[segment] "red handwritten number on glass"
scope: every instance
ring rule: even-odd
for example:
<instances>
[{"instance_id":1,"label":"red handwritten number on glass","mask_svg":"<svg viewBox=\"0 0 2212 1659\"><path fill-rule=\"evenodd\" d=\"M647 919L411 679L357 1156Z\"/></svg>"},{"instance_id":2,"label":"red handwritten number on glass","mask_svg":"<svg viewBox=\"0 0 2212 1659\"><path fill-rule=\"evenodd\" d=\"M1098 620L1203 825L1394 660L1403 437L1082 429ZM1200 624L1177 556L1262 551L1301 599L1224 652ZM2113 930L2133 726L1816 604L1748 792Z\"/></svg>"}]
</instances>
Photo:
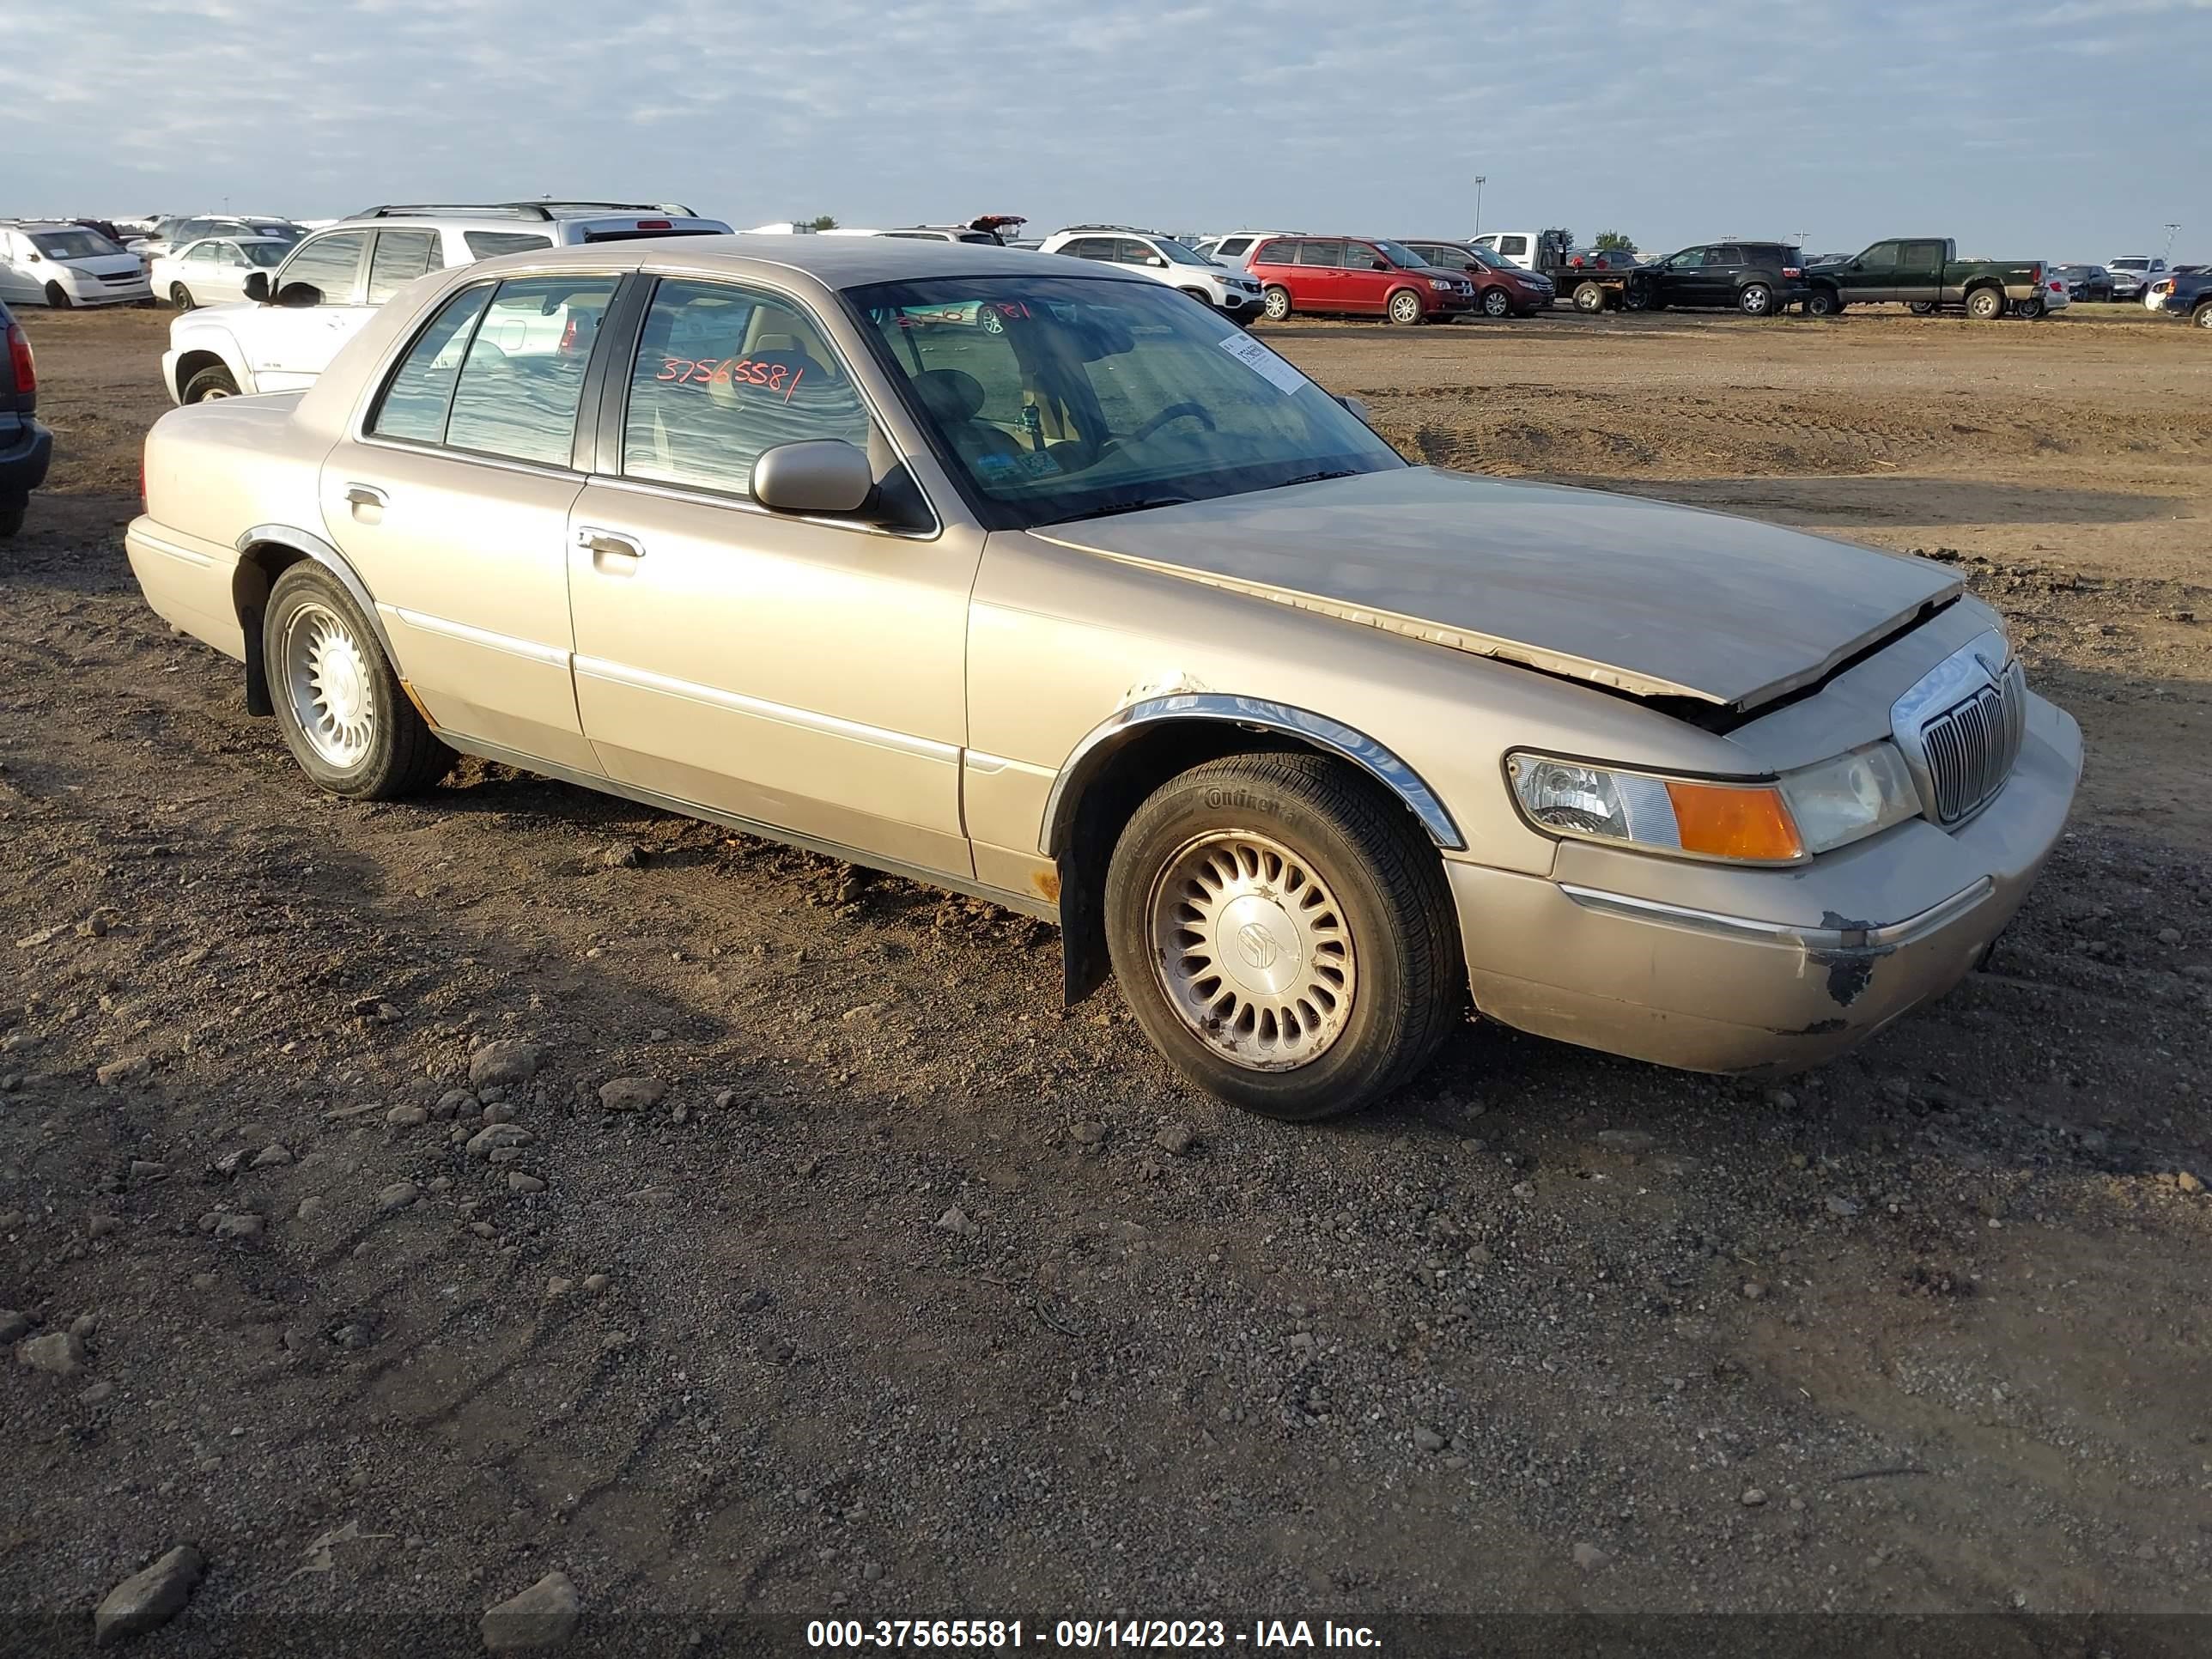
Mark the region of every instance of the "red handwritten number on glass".
<instances>
[{"instance_id":1,"label":"red handwritten number on glass","mask_svg":"<svg viewBox=\"0 0 2212 1659\"><path fill-rule=\"evenodd\" d=\"M655 380L665 383L706 385L715 384L750 386L781 393L783 401L789 402L806 372L787 364L760 363L750 359L693 360L667 358Z\"/></svg>"}]
</instances>

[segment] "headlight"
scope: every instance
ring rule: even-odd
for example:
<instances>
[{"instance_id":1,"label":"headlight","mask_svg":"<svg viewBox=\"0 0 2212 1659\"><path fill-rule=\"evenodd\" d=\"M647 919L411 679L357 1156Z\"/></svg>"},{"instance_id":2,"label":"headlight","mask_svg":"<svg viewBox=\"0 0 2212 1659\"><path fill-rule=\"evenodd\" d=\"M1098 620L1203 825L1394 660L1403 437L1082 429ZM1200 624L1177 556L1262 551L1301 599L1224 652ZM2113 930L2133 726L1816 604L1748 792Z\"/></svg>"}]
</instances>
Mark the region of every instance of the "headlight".
<instances>
[{"instance_id":1,"label":"headlight","mask_svg":"<svg viewBox=\"0 0 2212 1659\"><path fill-rule=\"evenodd\" d=\"M1446 279L1431 279L1430 284L1432 289L1438 291L1450 291L1455 284Z\"/></svg>"},{"instance_id":2,"label":"headlight","mask_svg":"<svg viewBox=\"0 0 2212 1659\"><path fill-rule=\"evenodd\" d=\"M1819 853L1844 846L1922 813L1922 806L1902 756L1894 744L1884 739L1826 762L1784 775L1781 790L1809 852Z\"/></svg>"},{"instance_id":3,"label":"headlight","mask_svg":"<svg viewBox=\"0 0 2212 1659\"><path fill-rule=\"evenodd\" d=\"M1769 864L1795 864L1919 815L1922 808L1900 753L1885 740L1784 775L1772 783L1733 783L1663 776L1525 753L1509 757L1508 772L1518 805L1534 826L1556 835L1619 842L1678 856Z\"/></svg>"}]
</instances>

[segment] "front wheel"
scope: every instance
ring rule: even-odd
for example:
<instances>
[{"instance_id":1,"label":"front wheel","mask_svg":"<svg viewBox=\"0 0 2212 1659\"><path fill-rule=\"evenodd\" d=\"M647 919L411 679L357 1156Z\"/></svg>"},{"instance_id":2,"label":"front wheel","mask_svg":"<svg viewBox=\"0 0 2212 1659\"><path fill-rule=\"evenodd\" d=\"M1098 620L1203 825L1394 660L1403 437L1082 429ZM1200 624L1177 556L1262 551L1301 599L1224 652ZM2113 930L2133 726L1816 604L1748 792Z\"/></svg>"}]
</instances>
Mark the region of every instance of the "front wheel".
<instances>
[{"instance_id":1,"label":"front wheel","mask_svg":"<svg viewBox=\"0 0 2212 1659\"><path fill-rule=\"evenodd\" d=\"M1746 316L1765 317L1773 313L1772 290L1764 283L1754 283L1747 285L1738 293L1737 307Z\"/></svg>"},{"instance_id":2,"label":"front wheel","mask_svg":"<svg viewBox=\"0 0 2212 1659\"><path fill-rule=\"evenodd\" d=\"M1977 290L1967 297L1966 307L1968 315L1976 320L1993 320L2003 315L2006 307L2005 296L1997 289L1986 288Z\"/></svg>"},{"instance_id":3,"label":"front wheel","mask_svg":"<svg viewBox=\"0 0 2212 1659\"><path fill-rule=\"evenodd\" d=\"M173 308L182 313L196 308L197 302L187 287L180 282L173 284L169 296Z\"/></svg>"},{"instance_id":4,"label":"front wheel","mask_svg":"<svg viewBox=\"0 0 2212 1659\"><path fill-rule=\"evenodd\" d=\"M2212 300L2198 303L2192 315L2191 320L2197 326L2212 330Z\"/></svg>"},{"instance_id":5,"label":"front wheel","mask_svg":"<svg viewBox=\"0 0 2212 1659\"><path fill-rule=\"evenodd\" d=\"M183 389L180 401L186 404L238 395L239 389L228 368L217 365L201 369L188 379Z\"/></svg>"},{"instance_id":6,"label":"front wheel","mask_svg":"<svg viewBox=\"0 0 2212 1659\"><path fill-rule=\"evenodd\" d=\"M0 501L0 538L11 538L20 532L26 518L27 502L27 499Z\"/></svg>"},{"instance_id":7,"label":"front wheel","mask_svg":"<svg viewBox=\"0 0 2212 1659\"><path fill-rule=\"evenodd\" d=\"M1486 316L1493 319L1502 319L1509 315L1512 307L1512 298L1504 289L1492 287L1485 290L1480 299L1480 307Z\"/></svg>"},{"instance_id":8,"label":"front wheel","mask_svg":"<svg viewBox=\"0 0 2212 1659\"><path fill-rule=\"evenodd\" d=\"M419 791L444 776L454 756L434 734L402 688L372 629L343 585L316 562L302 562L283 572L272 590L263 627L264 662L277 723L295 760L313 782L330 793L357 799L389 799Z\"/></svg>"},{"instance_id":9,"label":"front wheel","mask_svg":"<svg viewBox=\"0 0 2212 1659\"><path fill-rule=\"evenodd\" d=\"M1277 322L1284 321L1291 314L1292 306L1291 295L1285 289L1271 285L1265 289L1263 300L1263 312L1268 320Z\"/></svg>"},{"instance_id":10,"label":"front wheel","mask_svg":"<svg viewBox=\"0 0 2212 1659\"><path fill-rule=\"evenodd\" d=\"M47 306L55 310L66 310L71 308L73 302L70 295L57 281L46 285L44 293Z\"/></svg>"},{"instance_id":11,"label":"front wheel","mask_svg":"<svg viewBox=\"0 0 2212 1659\"><path fill-rule=\"evenodd\" d=\"M1401 812L1344 763L1309 754L1251 754L1214 762L1171 779L1142 804L1121 834L1109 862L1105 893L1108 943L1115 974L1136 1018L1157 1048L1193 1084L1233 1104L1273 1118L1306 1121L1357 1109L1407 1080L1435 1053L1464 1003L1455 919L1439 859Z\"/></svg>"},{"instance_id":12,"label":"front wheel","mask_svg":"<svg viewBox=\"0 0 2212 1659\"><path fill-rule=\"evenodd\" d=\"M1419 296L1410 290L1401 289L1390 296L1386 307L1386 315L1390 324L1401 326L1417 325L1424 320L1424 313Z\"/></svg>"},{"instance_id":13,"label":"front wheel","mask_svg":"<svg viewBox=\"0 0 2212 1659\"><path fill-rule=\"evenodd\" d=\"M1844 307L1838 290L1830 288L1821 287L1812 289L1806 301L1806 309L1808 315L1825 318L1840 315Z\"/></svg>"}]
</instances>

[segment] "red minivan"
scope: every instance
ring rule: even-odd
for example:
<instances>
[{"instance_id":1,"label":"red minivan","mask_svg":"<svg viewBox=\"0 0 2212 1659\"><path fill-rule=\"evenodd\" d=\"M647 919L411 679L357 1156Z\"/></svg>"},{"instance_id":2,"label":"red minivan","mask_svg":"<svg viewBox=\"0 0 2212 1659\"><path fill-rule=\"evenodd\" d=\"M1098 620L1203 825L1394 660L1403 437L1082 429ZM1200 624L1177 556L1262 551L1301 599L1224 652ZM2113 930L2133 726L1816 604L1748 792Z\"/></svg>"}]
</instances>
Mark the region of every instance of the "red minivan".
<instances>
[{"instance_id":1,"label":"red minivan","mask_svg":"<svg viewBox=\"0 0 2212 1659\"><path fill-rule=\"evenodd\" d=\"M1247 273L1262 283L1265 316L1280 322L1294 312L1382 316L1396 325L1447 320L1470 309L1474 305L1474 285L1458 272L1431 267L1409 248L1386 239L1304 235L1273 237L1253 252Z\"/></svg>"}]
</instances>

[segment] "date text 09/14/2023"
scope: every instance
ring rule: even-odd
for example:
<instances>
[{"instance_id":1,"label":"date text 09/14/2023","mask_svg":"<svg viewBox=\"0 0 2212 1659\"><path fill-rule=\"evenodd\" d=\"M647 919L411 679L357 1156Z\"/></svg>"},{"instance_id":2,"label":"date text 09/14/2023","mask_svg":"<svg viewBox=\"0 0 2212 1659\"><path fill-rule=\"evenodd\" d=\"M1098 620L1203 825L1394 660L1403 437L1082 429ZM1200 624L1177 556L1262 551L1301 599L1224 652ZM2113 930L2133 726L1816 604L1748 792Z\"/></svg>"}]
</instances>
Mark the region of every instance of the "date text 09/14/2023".
<instances>
[{"instance_id":1,"label":"date text 09/14/2023","mask_svg":"<svg viewBox=\"0 0 2212 1659\"><path fill-rule=\"evenodd\" d=\"M1232 1627L1221 1620L1060 1620L1049 1625L1020 1620L841 1620L809 1621L806 1631L808 1646L817 1650L941 1649L999 1651L1035 1645L1079 1650L1119 1649L1219 1649L1237 1646L1260 1650L1314 1648L1372 1650L1382 1646L1378 1634L1370 1627L1324 1621L1257 1620L1248 1629Z\"/></svg>"}]
</instances>

